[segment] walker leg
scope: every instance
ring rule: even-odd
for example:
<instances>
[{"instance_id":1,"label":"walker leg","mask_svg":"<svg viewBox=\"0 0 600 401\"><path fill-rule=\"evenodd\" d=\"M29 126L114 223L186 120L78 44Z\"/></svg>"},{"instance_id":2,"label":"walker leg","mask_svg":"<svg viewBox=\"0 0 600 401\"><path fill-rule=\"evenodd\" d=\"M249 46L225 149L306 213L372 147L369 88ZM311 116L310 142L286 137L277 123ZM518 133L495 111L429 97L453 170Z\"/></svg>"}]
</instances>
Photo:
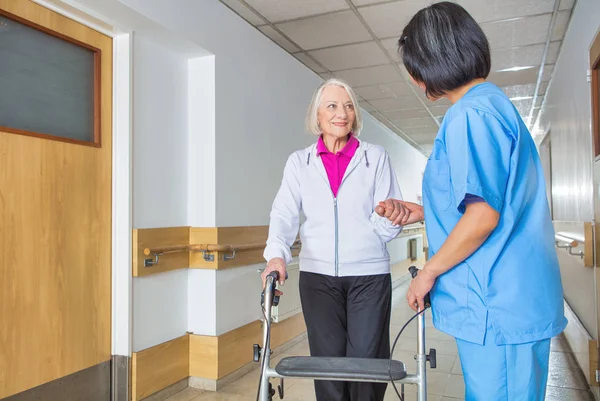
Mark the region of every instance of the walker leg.
<instances>
[{"instance_id":1,"label":"walker leg","mask_svg":"<svg viewBox=\"0 0 600 401\"><path fill-rule=\"evenodd\" d=\"M425 350L425 317L423 312L417 317L417 374L420 378L420 382L418 386L418 394L417 401L427 401L427 391L426 366L427 356Z\"/></svg>"}]
</instances>

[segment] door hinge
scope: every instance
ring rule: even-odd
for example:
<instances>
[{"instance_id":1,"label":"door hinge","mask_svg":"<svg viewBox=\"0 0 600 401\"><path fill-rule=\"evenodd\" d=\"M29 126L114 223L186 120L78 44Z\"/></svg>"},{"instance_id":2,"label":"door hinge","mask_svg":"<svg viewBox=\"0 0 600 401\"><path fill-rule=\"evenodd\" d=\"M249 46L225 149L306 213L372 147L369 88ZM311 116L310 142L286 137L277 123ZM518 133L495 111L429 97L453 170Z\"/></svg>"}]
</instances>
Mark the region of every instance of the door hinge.
<instances>
[{"instance_id":1,"label":"door hinge","mask_svg":"<svg viewBox=\"0 0 600 401\"><path fill-rule=\"evenodd\" d=\"M595 370L595 379L596 383L600 383L600 370Z\"/></svg>"},{"instance_id":2,"label":"door hinge","mask_svg":"<svg viewBox=\"0 0 600 401\"><path fill-rule=\"evenodd\" d=\"M588 69L586 73L586 77L587 83L591 83L592 77L592 71Z\"/></svg>"}]
</instances>

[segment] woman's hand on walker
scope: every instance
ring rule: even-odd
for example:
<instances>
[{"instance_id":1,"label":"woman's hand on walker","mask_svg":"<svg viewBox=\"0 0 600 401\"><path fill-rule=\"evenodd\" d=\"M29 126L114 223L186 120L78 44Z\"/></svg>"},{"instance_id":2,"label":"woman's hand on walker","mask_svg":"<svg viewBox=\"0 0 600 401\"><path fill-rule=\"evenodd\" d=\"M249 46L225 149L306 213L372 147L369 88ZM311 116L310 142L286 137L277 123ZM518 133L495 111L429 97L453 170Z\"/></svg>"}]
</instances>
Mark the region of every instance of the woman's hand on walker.
<instances>
[{"instance_id":1,"label":"woman's hand on walker","mask_svg":"<svg viewBox=\"0 0 600 401\"><path fill-rule=\"evenodd\" d=\"M264 290L266 283L266 279L267 275L273 271L277 271L279 275L279 284L282 285L284 284L286 276L286 264L283 258L272 258L267 264L266 269L262 272L261 276L262 280L262 287ZM284 293L276 289L276 295L281 295Z\"/></svg>"},{"instance_id":2,"label":"woman's hand on walker","mask_svg":"<svg viewBox=\"0 0 600 401\"><path fill-rule=\"evenodd\" d=\"M424 301L424 297L429 293L435 282L436 276L426 269L422 269L413 280L412 278L406 297L409 306L416 312L425 308Z\"/></svg>"}]
</instances>

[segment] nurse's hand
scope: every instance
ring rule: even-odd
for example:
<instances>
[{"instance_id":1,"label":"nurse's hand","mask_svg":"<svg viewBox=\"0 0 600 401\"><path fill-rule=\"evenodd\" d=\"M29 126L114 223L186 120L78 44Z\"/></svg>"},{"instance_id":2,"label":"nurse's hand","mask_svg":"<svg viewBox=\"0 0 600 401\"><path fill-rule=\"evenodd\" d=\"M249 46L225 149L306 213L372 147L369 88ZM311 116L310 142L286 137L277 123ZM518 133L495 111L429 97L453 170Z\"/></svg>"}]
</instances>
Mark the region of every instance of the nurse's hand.
<instances>
[{"instance_id":1,"label":"nurse's hand","mask_svg":"<svg viewBox=\"0 0 600 401\"><path fill-rule=\"evenodd\" d=\"M412 278L406 297L409 306L416 312L425 308L424 302L424 298L431 290L436 280L436 276L426 269L422 269L413 280Z\"/></svg>"}]
</instances>

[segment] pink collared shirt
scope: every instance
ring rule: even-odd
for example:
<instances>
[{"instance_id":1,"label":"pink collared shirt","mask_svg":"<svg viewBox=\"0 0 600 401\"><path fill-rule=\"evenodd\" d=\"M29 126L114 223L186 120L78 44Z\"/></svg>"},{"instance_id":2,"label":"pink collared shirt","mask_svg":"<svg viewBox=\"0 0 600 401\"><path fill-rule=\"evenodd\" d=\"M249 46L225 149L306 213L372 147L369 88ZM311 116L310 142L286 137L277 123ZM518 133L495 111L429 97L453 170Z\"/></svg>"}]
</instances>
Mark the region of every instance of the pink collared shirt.
<instances>
[{"instance_id":1,"label":"pink collared shirt","mask_svg":"<svg viewBox=\"0 0 600 401\"><path fill-rule=\"evenodd\" d=\"M334 154L328 150L323 141L322 136L319 139L317 145L317 152L322 161L328 176L331 189L336 198L342 180L347 168L359 145L359 142L351 133L349 139L342 150Z\"/></svg>"}]
</instances>

